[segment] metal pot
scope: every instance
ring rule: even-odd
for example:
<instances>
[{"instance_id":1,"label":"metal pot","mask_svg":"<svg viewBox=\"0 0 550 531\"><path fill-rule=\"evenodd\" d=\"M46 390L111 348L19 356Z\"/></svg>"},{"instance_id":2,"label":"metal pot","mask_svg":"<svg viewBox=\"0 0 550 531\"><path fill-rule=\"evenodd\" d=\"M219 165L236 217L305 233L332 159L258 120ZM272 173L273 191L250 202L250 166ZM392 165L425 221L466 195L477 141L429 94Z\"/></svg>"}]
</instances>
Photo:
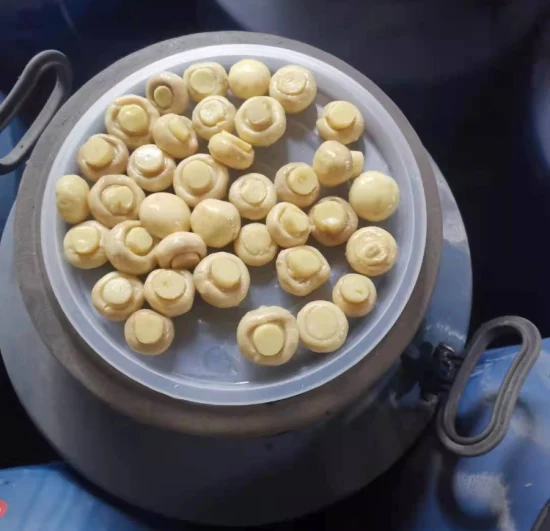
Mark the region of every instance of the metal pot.
<instances>
[{"instance_id":1,"label":"metal pot","mask_svg":"<svg viewBox=\"0 0 550 531\"><path fill-rule=\"evenodd\" d=\"M105 485L105 463L101 473L88 467L84 473L109 490L140 505L172 516L212 523L256 523L297 516L331 501L370 481L393 463L410 445L436 409L440 395L457 377L445 408L441 409L439 431L443 443L457 453L475 455L488 451L502 439L521 385L540 350L540 337L535 327L521 318L505 318L487 324L475 336L464 357L449 348L427 344L427 351L412 356L409 347L425 316L437 279L441 259L442 227L439 196L432 163L414 131L395 105L368 79L338 59L311 46L269 35L230 32L188 36L154 45L117 62L91 80L58 111L70 78L68 67L58 55L53 55L60 70L54 94L23 140L19 151L0 161L0 167L7 171L21 161L40 137L25 170L15 214L15 265L19 288L28 313L45 346L72 375L111 409L123 414L151 445L163 441L167 452L148 474L172 467L175 475L184 464L177 452L184 448L190 458L219 467L236 459L245 462L246 484L228 501L218 493L210 498L219 511L193 506L191 492L181 494L181 500L159 495L182 482L190 488L200 477L166 478L155 494L118 477ZM61 309L49 283L44 264L41 242L41 209L47 174L64 140L87 109L112 86L144 66L183 50L224 43L241 43L283 47L309 55L339 69L367 88L395 121L410 145L421 174L427 208L426 246L419 275L406 306L386 337L366 356L352 368L316 389L280 401L243 406L217 406L183 401L154 392L124 376L88 350ZM423 414L411 433L393 446L373 448L373 454L363 464L363 472L370 459L372 471L339 488L317 486L307 499L290 501L283 510L276 499L261 502L253 511L245 509L255 496L263 497L264 488L279 489L282 479L292 483L298 473L303 480L322 456L328 456L344 435L359 440L353 424L361 426L361 441L375 432L377 440L397 441L401 436L390 428L399 416L389 408L377 408L384 402L397 404L412 386L421 390L413 400L422 404ZM468 438L457 435L453 424L460 395L470 371L488 343L503 331L519 331L525 346L506 379L495 406L491 425L480 436ZM0 124L5 124L13 108L29 87L26 74L0 109ZM222 469L208 471L210 485L228 480ZM138 454L126 455L121 438L113 459L135 459ZM44 59L35 59L26 72L42 71L35 65ZM277 453L269 455L272 445L278 445ZM281 474L265 473L275 467Z\"/></svg>"}]
</instances>

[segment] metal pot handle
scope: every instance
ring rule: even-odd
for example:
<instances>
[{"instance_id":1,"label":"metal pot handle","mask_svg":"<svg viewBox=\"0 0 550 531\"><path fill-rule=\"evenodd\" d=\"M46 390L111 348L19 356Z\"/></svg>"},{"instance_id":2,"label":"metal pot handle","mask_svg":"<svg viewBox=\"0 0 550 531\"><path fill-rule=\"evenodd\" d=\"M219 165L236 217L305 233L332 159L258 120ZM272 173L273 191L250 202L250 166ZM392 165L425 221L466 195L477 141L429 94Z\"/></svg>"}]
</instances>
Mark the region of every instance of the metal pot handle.
<instances>
[{"instance_id":1,"label":"metal pot handle","mask_svg":"<svg viewBox=\"0 0 550 531\"><path fill-rule=\"evenodd\" d=\"M69 62L65 55L55 50L46 50L33 57L26 66L13 88L0 106L0 131L5 128L28 98L41 77L48 69L53 68L56 73L56 83L49 97L42 110L19 142L10 153L0 159L0 175L8 173L19 165L27 158L43 131L70 94L72 83L72 70Z\"/></svg>"},{"instance_id":2,"label":"metal pot handle","mask_svg":"<svg viewBox=\"0 0 550 531\"><path fill-rule=\"evenodd\" d=\"M445 401L439 409L436 425L437 433L440 440L447 449L460 456L477 456L487 453L499 444L506 434L521 387L539 355L541 348L541 336L535 325L526 319L515 316L507 316L494 319L481 326L468 343L461 366ZM456 430L455 423L460 399L472 372L488 346L496 339L511 332L517 332L521 338L521 350L516 356L506 374L498 392L488 426L479 434L469 437L459 435Z\"/></svg>"}]
</instances>

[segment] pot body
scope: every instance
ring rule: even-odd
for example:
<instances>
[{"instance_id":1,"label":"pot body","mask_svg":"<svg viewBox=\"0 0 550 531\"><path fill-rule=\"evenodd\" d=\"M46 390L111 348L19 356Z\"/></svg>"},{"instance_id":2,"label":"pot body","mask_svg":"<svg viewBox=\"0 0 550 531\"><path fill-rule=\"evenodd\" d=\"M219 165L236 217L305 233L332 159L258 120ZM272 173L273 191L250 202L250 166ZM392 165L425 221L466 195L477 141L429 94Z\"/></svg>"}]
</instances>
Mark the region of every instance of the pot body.
<instances>
[{"instance_id":1,"label":"pot body","mask_svg":"<svg viewBox=\"0 0 550 531\"><path fill-rule=\"evenodd\" d=\"M240 439L205 435L210 423L235 427L243 408L211 408L201 422L202 435L191 435L184 416L174 419L183 407L147 393L132 382L119 378L98 365L61 316L40 266L40 253L36 251L36 234L28 227L40 227L38 208L43 188L33 179L57 153L56 147L65 118L75 120L113 80L109 71L92 80L84 99L68 101L39 143L29 163L17 208L16 262L13 258L13 238L5 238L3 258L10 275L3 294L12 311L1 323L9 333L0 334L1 346L13 382L28 412L63 456L93 482L130 503L174 517L205 523L244 525L291 518L318 509L366 485L392 465L418 437L433 414L437 400L424 400L421 387L424 362L437 344L444 341L460 351L465 340L471 300L471 276L468 247L461 219L449 189L435 167L405 119L401 119L409 140L414 143L416 156L422 160L424 183L431 219L422 271L404 315L384 341L384 351L369 357L387 362L379 373L362 376L359 366L308 395L302 404L289 399L254 410L256 417L247 417L247 424L257 430ZM257 40L280 43L277 37L230 34L193 36L157 45L113 65L119 75L129 75L142 62L175 53L185 46L210 44L215 39ZM310 400L310 394L327 404L323 414L298 419L283 432L272 436L274 423ZM360 383L352 399L339 403L349 377ZM349 67L324 53L311 50L344 69ZM398 109L375 87L384 103L397 115ZM26 367L35 367L36 383L32 383ZM443 258L441 262L441 231L444 232ZM433 292L440 264L439 284ZM19 277L19 293L12 279ZM445 220L441 226L440 201ZM80 108L68 113L80 100ZM289 46L304 46L290 41Z\"/></svg>"},{"instance_id":2,"label":"pot body","mask_svg":"<svg viewBox=\"0 0 550 531\"><path fill-rule=\"evenodd\" d=\"M0 267L9 274L0 276L0 296L11 312L0 315L0 347L8 373L21 401L35 423L64 458L87 478L105 490L136 506L169 516L202 523L243 526L293 518L317 510L364 487L394 464L418 438L432 417L437 402L423 400L420 385L423 363L438 343L444 342L461 351L466 338L471 304L471 273L469 249L464 228L454 199L441 174L436 170L439 192L444 214L443 226L444 242L439 278L430 304L413 343L375 387L339 415L308 428L269 437L242 439L228 439L188 436L142 424L116 412L88 391L59 364L41 340L25 308L16 284L13 260L13 220L9 223L0 250Z\"/></svg>"}]
</instances>

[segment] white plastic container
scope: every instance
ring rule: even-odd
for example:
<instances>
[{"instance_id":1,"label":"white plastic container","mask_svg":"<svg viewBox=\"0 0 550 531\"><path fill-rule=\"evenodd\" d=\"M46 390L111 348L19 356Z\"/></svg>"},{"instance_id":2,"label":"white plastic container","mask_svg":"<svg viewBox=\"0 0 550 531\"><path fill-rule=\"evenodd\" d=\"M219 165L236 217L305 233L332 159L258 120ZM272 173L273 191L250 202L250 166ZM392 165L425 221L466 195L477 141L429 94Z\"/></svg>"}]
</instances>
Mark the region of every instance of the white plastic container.
<instances>
[{"instance_id":1,"label":"white plastic container","mask_svg":"<svg viewBox=\"0 0 550 531\"><path fill-rule=\"evenodd\" d=\"M389 331L400 315L416 283L424 254L427 218L424 193L419 169L406 139L399 127L371 93L353 79L328 64L298 52L270 46L230 44L199 48L179 53L155 62L124 79L101 97L79 120L63 144L49 174L42 205L41 228L43 257L49 280L61 307L77 332L99 356L128 377L154 390L179 399L215 405L248 405L275 401L306 392L323 384L349 369L372 350ZM146 80L153 74L167 70L182 74L189 64L199 61L218 61L228 69L234 62L251 56L265 62L272 72L287 64L298 64L311 70L315 74L319 89L315 104L302 113L288 117L287 134L270 148L257 148L255 165L245 172L233 172L232 176L256 170L272 178L279 167L289 162L311 162L315 151L322 141L315 131L316 112L330 101L337 99L353 101L365 118L367 132L352 149L361 149L365 154L365 170L376 169L393 175L401 188L401 204L394 215L381 225L393 234L399 246L399 258L393 270L376 280L379 297L375 310L368 316L350 321L349 337L343 347L332 354L315 354L301 348L288 364L277 368L253 366L240 355L236 341L236 326L245 312L263 305L280 305L296 313L307 301L330 298L332 287L339 277L350 270L345 258L345 245L330 249L319 247L332 266L331 281L308 297L298 298L285 293L278 284L273 262L261 268L250 268L252 283L248 298L237 308L223 310L210 307L197 296L193 311L175 319L176 338L171 348L160 357L143 357L133 352L125 343L122 326L98 315L91 304L90 293L93 285L109 268L86 271L73 268L63 259L62 242L67 227L57 214L55 206L55 182L66 173L78 173L75 153L90 135L104 131L103 119L106 108L116 97L129 93L144 95ZM325 189L325 195L339 195L346 198L349 185L345 184L336 189ZM203 142L198 150L206 151Z\"/></svg>"}]
</instances>

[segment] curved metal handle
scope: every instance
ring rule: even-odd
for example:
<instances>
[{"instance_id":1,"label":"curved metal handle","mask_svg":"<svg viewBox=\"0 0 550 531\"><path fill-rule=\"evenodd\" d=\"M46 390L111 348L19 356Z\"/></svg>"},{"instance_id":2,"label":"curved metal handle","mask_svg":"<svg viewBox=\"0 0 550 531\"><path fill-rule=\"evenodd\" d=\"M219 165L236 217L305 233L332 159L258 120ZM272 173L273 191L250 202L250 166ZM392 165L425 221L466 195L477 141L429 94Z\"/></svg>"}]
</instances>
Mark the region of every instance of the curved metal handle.
<instances>
[{"instance_id":1,"label":"curved metal handle","mask_svg":"<svg viewBox=\"0 0 550 531\"><path fill-rule=\"evenodd\" d=\"M47 50L36 55L29 61L18 80L0 107L0 131L5 128L28 98L41 77L48 69L53 68L56 73L56 84L44 107L23 137L14 149L0 160L0 175L7 173L15 168L26 159L43 131L70 94L72 82L72 70L65 55L55 50Z\"/></svg>"},{"instance_id":2,"label":"curved metal handle","mask_svg":"<svg viewBox=\"0 0 550 531\"><path fill-rule=\"evenodd\" d=\"M541 336L535 325L524 318L513 316L508 316L495 319L484 324L473 336L466 349L463 362L445 402L439 410L436 427L439 439L445 447L456 454L463 456L478 456L488 452L498 445L506 434L519 393L526 378L541 351ZM489 424L480 434L469 437L462 436L457 433L455 425L459 401L473 370L489 345L497 338L511 332L519 333L521 340L521 349L506 374L497 395Z\"/></svg>"}]
</instances>

